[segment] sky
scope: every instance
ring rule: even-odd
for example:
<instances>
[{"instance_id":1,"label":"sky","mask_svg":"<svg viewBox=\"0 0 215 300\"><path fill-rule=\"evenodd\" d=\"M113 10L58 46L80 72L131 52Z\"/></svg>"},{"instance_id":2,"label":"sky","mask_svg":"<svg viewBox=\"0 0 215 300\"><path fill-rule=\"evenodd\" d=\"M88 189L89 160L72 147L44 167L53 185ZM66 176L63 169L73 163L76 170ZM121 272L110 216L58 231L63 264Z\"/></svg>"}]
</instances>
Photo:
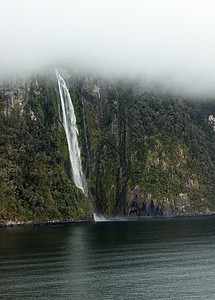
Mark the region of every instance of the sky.
<instances>
[{"instance_id":1,"label":"sky","mask_svg":"<svg viewBox=\"0 0 215 300\"><path fill-rule=\"evenodd\" d=\"M176 85L196 90L215 90L215 0L97 0L1 0L0 5L1 16L0 21L1 34L0 47L0 68L2 72L10 70L37 70L47 66L57 65L63 63L73 66L108 73L115 73L135 76L141 74L149 78L158 78L164 81L168 81L170 85Z\"/></svg>"}]
</instances>

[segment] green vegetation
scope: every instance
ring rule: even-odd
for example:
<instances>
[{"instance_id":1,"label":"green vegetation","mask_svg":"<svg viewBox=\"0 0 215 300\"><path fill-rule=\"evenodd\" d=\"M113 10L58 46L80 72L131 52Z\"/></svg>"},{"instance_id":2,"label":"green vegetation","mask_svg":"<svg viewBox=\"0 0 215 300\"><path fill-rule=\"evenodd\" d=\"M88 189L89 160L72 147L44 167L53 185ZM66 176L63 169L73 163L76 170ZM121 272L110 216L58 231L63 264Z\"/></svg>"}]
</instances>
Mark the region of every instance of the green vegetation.
<instances>
[{"instance_id":1,"label":"green vegetation","mask_svg":"<svg viewBox=\"0 0 215 300\"><path fill-rule=\"evenodd\" d=\"M75 86L79 86L79 97L74 99L77 110L81 110L80 96L85 104L88 141L90 148L90 173L89 180L98 208L107 215L130 214L130 208L135 203L142 207L142 214L165 214L170 207L173 214L189 202L191 207L187 211L176 214L187 214L204 213L207 209L214 210L215 202L215 186L214 182L215 174L215 134L211 125L208 121L208 116L215 113L215 103L214 99L207 100L189 99L143 91L140 85L135 82L123 81L112 83L92 78L88 85L81 79L76 78L71 85L71 91ZM78 118L79 126L83 129L83 118L80 112ZM100 96L94 92L94 85L99 86ZM146 209L151 205L156 207L151 213ZM81 141L84 146L84 139L81 134ZM183 203L187 197L188 202ZM137 195L135 188L139 190Z\"/></svg>"},{"instance_id":2,"label":"green vegetation","mask_svg":"<svg viewBox=\"0 0 215 300\"><path fill-rule=\"evenodd\" d=\"M188 99L145 90L136 82L126 81L110 82L90 75L87 82L83 76L66 77L76 114L82 155L82 163L89 187L99 210L106 215L169 215L204 214L215 210L215 133L208 119L209 115L215 115L215 99ZM19 103L11 105L9 114L5 113L8 103L8 95L0 94L0 220L40 220L86 218L92 216L92 207L90 201L84 197L83 193L74 186L70 173L67 142L60 118L60 110L56 87L56 84L47 79L39 78L39 85L32 78L30 92L23 108Z\"/></svg>"},{"instance_id":3,"label":"green vegetation","mask_svg":"<svg viewBox=\"0 0 215 300\"><path fill-rule=\"evenodd\" d=\"M57 107L57 95L52 84L48 81L44 79L40 79L39 86L36 90L34 80L31 81L31 89L29 95L29 99L24 108L24 112L21 118L21 109L18 103L12 108L7 118L4 113L6 99L2 94L0 100L0 128L1 132L0 145L0 221L9 220L17 220L21 221L36 220L44 220L80 218L87 218L92 217L92 207L90 201L84 197L83 193L75 187L70 175L67 143L64 131L59 121L59 115Z\"/></svg>"}]
</instances>

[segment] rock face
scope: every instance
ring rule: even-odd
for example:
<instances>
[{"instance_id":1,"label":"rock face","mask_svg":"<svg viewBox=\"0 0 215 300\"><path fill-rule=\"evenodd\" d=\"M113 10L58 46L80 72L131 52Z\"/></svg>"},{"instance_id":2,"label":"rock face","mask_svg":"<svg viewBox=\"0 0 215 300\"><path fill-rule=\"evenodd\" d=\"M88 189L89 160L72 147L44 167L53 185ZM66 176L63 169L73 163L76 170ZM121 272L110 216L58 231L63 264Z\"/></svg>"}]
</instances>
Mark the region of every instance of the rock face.
<instances>
[{"instance_id":1,"label":"rock face","mask_svg":"<svg viewBox=\"0 0 215 300\"><path fill-rule=\"evenodd\" d=\"M123 81L109 82L89 75L86 81L84 78L69 78L70 90L73 95L81 134L80 139L82 146L84 167L88 177L88 181L98 207L101 212L107 215L146 216L174 216L208 214L212 213L214 209L214 197L215 187L213 178L215 178L215 140L212 127L208 122L208 115L215 114L215 100L188 100L173 96L159 95L154 92L149 92L143 89L135 82ZM83 112L80 100L84 103L87 140L83 138ZM89 155L85 154L88 147Z\"/></svg>"},{"instance_id":2,"label":"rock face","mask_svg":"<svg viewBox=\"0 0 215 300\"><path fill-rule=\"evenodd\" d=\"M83 76L68 73L64 74L74 106L79 132L79 144L81 145L83 169L88 182L89 189L100 212L107 216L176 216L210 214L214 211L215 201L215 137L212 124L215 113L215 100L193 100L161 94L144 89L137 81L121 80L112 81L91 75ZM80 218L84 219L92 216L92 207L89 200L73 184L70 173L67 142L61 121L61 112L56 79L52 80L38 76L37 78L20 79L15 82L4 82L0 84L1 91L0 96L0 155L0 220L24 221L41 219L46 220Z\"/></svg>"},{"instance_id":3,"label":"rock face","mask_svg":"<svg viewBox=\"0 0 215 300\"><path fill-rule=\"evenodd\" d=\"M210 124L212 125L214 133L215 131L215 117L212 115L210 115L208 119Z\"/></svg>"},{"instance_id":4,"label":"rock face","mask_svg":"<svg viewBox=\"0 0 215 300\"><path fill-rule=\"evenodd\" d=\"M23 78L17 77L8 78L6 77L2 77L1 80L0 89L4 95L5 101L6 103L4 113L7 116L11 115L10 114L11 108L12 110L15 106L19 106L20 110L20 114L23 115L24 113L24 107L27 102L28 102L30 90L30 78L26 77L21 77Z\"/></svg>"}]
</instances>

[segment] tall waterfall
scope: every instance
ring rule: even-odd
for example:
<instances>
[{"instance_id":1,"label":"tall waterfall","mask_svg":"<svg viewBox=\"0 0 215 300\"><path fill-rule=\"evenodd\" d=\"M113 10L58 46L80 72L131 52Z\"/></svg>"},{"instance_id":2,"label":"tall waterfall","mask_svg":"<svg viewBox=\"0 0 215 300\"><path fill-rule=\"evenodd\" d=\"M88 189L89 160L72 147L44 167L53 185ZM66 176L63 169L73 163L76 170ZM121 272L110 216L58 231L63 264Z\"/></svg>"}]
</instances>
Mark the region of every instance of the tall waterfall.
<instances>
[{"instance_id":1,"label":"tall waterfall","mask_svg":"<svg viewBox=\"0 0 215 300\"><path fill-rule=\"evenodd\" d=\"M79 133L76 123L76 118L72 101L70 96L69 91L64 80L59 73L57 69L55 69L56 74L57 78L60 95L62 112L63 124L66 134L69 152L72 174L73 180L76 186L81 189L86 196L88 196L88 191L87 184L86 180L82 171L81 159L81 155L77 137Z\"/></svg>"}]
</instances>

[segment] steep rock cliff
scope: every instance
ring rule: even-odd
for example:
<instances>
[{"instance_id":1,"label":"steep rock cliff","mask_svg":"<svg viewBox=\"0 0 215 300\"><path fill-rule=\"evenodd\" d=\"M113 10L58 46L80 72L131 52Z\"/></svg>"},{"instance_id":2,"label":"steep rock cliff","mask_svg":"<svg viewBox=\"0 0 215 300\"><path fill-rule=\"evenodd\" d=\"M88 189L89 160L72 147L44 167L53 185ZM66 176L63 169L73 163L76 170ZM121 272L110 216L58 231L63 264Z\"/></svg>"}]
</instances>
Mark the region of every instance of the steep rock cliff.
<instances>
[{"instance_id":1,"label":"steep rock cliff","mask_svg":"<svg viewBox=\"0 0 215 300\"><path fill-rule=\"evenodd\" d=\"M211 214L215 209L215 139L213 117L215 113L215 99L188 99L144 89L138 81L124 80L110 80L91 75L77 75L65 73L64 77L69 87L74 106L80 134L79 139L82 155L82 164L89 188L99 211L106 216L171 216ZM0 125L1 129L0 150L0 220L18 220L86 218L92 217L92 205L75 186L71 178L66 138L61 120L61 112L56 79L39 76L29 79L1 83L0 109Z\"/></svg>"},{"instance_id":2,"label":"steep rock cliff","mask_svg":"<svg viewBox=\"0 0 215 300\"><path fill-rule=\"evenodd\" d=\"M215 175L215 138L212 121L210 116L215 114L215 99L188 99L145 90L137 81L106 81L97 77L89 76L87 77L71 77L67 79L70 84L70 91L73 96L78 117L79 126L81 132L80 141L82 145L83 161L90 186L99 210L106 215L149 216L171 216L209 214L213 212L215 201L214 195L215 189L214 179ZM83 114L85 119L86 127L83 123Z\"/></svg>"}]
</instances>

